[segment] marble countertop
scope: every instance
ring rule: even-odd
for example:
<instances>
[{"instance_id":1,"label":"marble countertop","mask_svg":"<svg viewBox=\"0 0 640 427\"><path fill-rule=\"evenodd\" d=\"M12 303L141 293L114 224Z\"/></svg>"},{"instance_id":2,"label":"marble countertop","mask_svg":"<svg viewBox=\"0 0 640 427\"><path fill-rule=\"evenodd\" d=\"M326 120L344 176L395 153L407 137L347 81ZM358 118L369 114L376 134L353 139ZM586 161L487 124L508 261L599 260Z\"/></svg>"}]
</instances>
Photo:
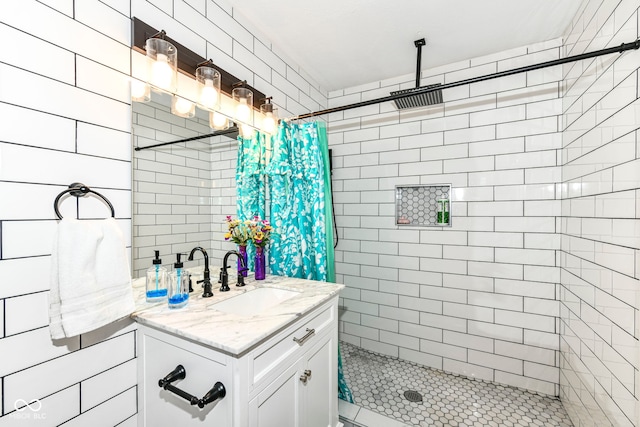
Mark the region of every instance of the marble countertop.
<instances>
[{"instance_id":1,"label":"marble countertop","mask_svg":"<svg viewBox=\"0 0 640 427\"><path fill-rule=\"evenodd\" d=\"M145 279L141 278L133 280L133 287L136 309L131 316L136 322L186 338L231 355L235 357L239 357L328 300L340 292L344 285L339 284L268 275L265 280L255 281L251 273L245 280L246 287L235 287L236 277L229 274L229 283L231 290L227 292L220 292L216 277L220 267L211 267L214 297L202 298L202 288L193 281L194 290L191 294L187 306L180 309L169 309L166 302L148 303L145 297ZM227 313L215 310L215 304L252 290L265 287L295 291L300 293L256 315L242 315Z\"/></svg>"}]
</instances>

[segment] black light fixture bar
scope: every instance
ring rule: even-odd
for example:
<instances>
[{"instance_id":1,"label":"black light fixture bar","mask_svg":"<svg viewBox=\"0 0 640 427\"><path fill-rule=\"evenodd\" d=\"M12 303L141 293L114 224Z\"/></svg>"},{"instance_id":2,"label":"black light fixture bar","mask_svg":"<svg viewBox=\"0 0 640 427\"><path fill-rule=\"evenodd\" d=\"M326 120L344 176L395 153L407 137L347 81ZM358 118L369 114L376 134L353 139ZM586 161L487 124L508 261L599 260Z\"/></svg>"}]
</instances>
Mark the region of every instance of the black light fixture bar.
<instances>
[{"instance_id":1,"label":"black light fixture bar","mask_svg":"<svg viewBox=\"0 0 640 427\"><path fill-rule=\"evenodd\" d=\"M290 120L299 120L348 110L381 103L432 92L479 82L512 75L577 61L610 54L615 53L622 53L628 50L636 50L640 48L640 39L633 42L624 43L617 47L608 48L541 63L504 71L445 84L434 86L426 86L422 88L413 90L409 93L403 94L397 94L384 97L345 105L300 115L290 118Z\"/></svg>"},{"instance_id":2,"label":"black light fixture bar","mask_svg":"<svg viewBox=\"0 0 640 427\"><path fill-rule=\"evenodd\" d=\"M210 66L220 72L221 76L221 90L229 96L231 96L233 85L238 82L244 80L236 77L187 48L169 37L165 34L162 38L172 44L177 48L178 56L178 70L194 78L198 65L205 63L210 63ZM132 48L142 54L146 54L145 46L146 40L158 35L164 31L159 31L134 16L132 19ZM260 99L266 97L263 93L249 85L243 86L251 90L254 94L254 101L253 105L258 111L260 107Z\"/></svg>"}]
</instances>

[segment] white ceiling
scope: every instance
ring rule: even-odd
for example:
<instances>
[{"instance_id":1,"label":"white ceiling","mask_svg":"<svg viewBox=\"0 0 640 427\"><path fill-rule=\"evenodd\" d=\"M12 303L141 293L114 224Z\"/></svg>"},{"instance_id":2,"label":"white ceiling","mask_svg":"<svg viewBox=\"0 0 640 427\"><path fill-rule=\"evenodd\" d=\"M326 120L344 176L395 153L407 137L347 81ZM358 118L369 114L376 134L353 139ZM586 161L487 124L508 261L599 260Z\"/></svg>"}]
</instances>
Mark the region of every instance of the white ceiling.
<instances>
[{"instance_id":1,"label":"white ceiling","mask_svg":"<svg viewBox=\"0 0 640 427\"><path fill-rule=\"evenodd\" d=\"M268 37L277 48L298 64L325 89L330 91L403 75L415 73L417 51L412 41L426 37L426 45L422 51L422 69L438 66L555 38L561 36L573 18L582 0L317 0L226 0L234 7L234 14L239 13Z\"/></svg>"}]
</instances>

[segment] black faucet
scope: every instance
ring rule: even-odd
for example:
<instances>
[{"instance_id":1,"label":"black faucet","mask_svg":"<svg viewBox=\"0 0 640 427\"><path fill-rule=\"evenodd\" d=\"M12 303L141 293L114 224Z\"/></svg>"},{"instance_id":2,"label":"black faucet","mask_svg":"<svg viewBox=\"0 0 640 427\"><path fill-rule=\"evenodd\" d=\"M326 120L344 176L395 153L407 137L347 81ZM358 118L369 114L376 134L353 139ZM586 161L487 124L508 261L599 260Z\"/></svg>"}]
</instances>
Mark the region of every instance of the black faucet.
<instances>
[{"instance_id":1,"label":"black faucet","mask_svg":"<svg viewBox=\"0 0 640 427\"><path fill-rule=\"evenodd\" d=\"M206 250L201 247L196 247L191 250L188 260L191 261L193 260L194 254L197 250L203 253L205 263L204 268L204 276L203 280L199 280L195 283L203 283L204 290L203 295L204 298L212 297L213 295L212 290L212 286L210 280L210 275L208 254L207 254Z\"/></svg>"},{"instance_id":2,"label":"black faucet","mask_svg":"<svg viewBox=\"0 0 640 427\"><path fill-rule=\"evenodd\" d=\"M228 251L225 255L223 259L223 265L220 271L220 277L218 283L221 283L220 291L225 292L230 290L228 283L228 276L227 269L229 266L227 265L228 259L230 255L236 255L241 264L243 268L247 268L246 267L243 256L239 252L235 251ZM236 286L245 286L243 274L237 274L237 282Z\"/></svg>"}]
</instances>

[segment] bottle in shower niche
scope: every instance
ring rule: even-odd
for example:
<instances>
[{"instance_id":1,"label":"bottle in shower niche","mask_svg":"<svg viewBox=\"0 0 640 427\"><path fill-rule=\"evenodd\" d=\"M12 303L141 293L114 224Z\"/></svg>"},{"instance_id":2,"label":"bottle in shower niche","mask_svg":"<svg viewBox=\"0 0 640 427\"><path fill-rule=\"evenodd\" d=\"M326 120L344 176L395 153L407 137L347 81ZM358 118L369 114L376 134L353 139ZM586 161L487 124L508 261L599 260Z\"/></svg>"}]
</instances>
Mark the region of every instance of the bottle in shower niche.
<instances>
[{"instance_id":1,"label":"bottle in shower niche","mask_svg":"<svg viewBox=\"0 0 640 427\"><path fill-rule=\"evenodd\" d=\"M186 270L183 269L183 264L181 260L181 255L183 254L177 253L177 259L174 265L174 271L171 272L169 281L168 296L168 307L174 309L181 308L187 305L189 297L189 275Z\"/></svg>"},{"instance_id":2,"label":"bottle in shower niche","mask_svg":"<svg viewBox=\"0 0 640 427\"><path fill-rule=\"evenodd\" d=\"M437 224L445 225L449 225L449 199L439 199L437 209Z\"/></svg>"},{"instance_id":3,"label":"bottle in shower niche","mask_svg":"<svg viewBox=\"0 0 640 427\"><path fill-rule=\"evenodd\" d=\"M156 302L165 300L167 297L167 280L168 272L166 268L161 265L162 261L159 256L159 251L155 249L155 257L152 262L152 266L146 271L146 302Z\"/></svg>"}]
</instances>

